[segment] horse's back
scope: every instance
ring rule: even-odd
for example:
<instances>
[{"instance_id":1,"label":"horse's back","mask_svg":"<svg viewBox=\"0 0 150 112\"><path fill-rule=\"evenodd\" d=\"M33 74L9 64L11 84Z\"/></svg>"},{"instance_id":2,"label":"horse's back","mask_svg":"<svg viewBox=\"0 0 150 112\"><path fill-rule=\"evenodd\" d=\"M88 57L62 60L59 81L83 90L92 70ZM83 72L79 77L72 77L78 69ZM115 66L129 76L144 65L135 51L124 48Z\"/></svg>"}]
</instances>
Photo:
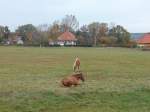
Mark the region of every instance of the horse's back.
<instances>
[{"instance_id":1,"label":"horse's back","mask_svg":"<svg viewBox=\"0 0 150 112\"><path fill-rule=\"evenodd\" d=\"M68 86L69 88L69 86L78 84L78 82L77 78L73 76L68 76L70 77L67 77L62 80L62 84L65 86Z\"/></svg>"}]
</instances>

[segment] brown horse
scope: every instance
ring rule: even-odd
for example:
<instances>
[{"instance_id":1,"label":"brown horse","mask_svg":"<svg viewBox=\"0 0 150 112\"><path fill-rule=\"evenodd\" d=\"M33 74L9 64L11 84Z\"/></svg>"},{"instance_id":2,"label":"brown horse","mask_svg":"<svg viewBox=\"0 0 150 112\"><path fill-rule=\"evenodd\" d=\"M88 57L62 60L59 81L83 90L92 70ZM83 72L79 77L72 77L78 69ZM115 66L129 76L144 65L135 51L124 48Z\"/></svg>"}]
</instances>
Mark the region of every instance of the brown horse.
<instances>
[{"instance_id":1,"label":"brown horse","mask_svg":"<svg viewBox=\"0 0 150 112\"><path fill-rule=\"evenodd\" d=\"M75 86L79 85L79 83L80 79L83 83L85 80L85 79L82 73L78 73L74 74L65 78L61 81L62 85L66 87L70 87L74 85Z\"/></svg>"}]
</instances>

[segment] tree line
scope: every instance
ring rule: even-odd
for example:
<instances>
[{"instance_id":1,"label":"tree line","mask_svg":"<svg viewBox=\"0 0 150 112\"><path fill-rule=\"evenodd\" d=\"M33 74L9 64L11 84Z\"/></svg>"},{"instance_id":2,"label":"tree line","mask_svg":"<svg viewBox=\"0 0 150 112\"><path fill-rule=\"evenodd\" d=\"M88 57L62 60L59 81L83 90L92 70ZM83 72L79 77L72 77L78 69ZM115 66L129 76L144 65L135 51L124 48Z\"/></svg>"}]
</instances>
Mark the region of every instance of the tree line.
<instances>
[{"instance_id":1,"label":"tree line","mask_svg":"<svg viewBox=\"0 0 150 112\"><path fill-rule=\"evenodd\" d=\"M56 41L57 39L63 32L68 31L72 32L76 37L78 41L77 40L77 45L80 46L116 46L129 47L133 47L135 44L135 42L131 40L131 38L130 34L124 27L120 25L110 24L102 22L93 22L87 25L82 25L84 26L79 27L79 23L77 19L74 15L67 15L60 21L55 21L50 25L46 24L38 25L40 26L35 26L31 24L22 25L20 26L13 32L10 31L8 26L0 26L0 43L6 43L11 38L12 33L15 33L16 36L20 36L26 46L30 45L37 46L47 46L49 45L49 41Z\"/></svg>"}]
</instances>

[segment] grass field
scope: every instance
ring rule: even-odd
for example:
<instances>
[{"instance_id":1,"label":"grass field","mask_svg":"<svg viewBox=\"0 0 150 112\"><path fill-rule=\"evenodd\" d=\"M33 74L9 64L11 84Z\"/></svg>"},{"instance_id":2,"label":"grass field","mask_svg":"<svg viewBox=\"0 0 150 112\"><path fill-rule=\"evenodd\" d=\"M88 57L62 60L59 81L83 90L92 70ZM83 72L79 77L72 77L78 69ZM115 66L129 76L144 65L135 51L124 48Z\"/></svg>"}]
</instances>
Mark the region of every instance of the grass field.
<instances>
[{"instance_id":1,"label":"grass field","mask_svg":"<svg viewBox=\"0 0 150 112\"><path fill-rule=\"evenodd\" d=\"M150 110L150 52L145 52L138 50L134 49L116 48L34 48L12 47L0 47L0 112L149 112ZM65 88L61 87L59 82L63 78L71 73L72 73L72 67L75 56L79 56L81 60L81 67L82 71L86 74L86 81L81 85L77 87Z\"/></svg>"}]
</instances>

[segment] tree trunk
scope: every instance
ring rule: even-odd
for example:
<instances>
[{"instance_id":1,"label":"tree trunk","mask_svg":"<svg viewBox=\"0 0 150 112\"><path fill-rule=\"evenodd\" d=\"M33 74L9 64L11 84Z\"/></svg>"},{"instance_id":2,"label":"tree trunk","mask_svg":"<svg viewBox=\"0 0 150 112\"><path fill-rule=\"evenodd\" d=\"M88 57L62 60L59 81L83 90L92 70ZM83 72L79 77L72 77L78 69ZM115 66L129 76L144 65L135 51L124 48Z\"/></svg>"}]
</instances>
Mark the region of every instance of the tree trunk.
<instances>
[{"instance_id":1,"label":"tree trunk","mask_svg":"<svg viewBox=\"0 0 150 112\"><path fill-rule=\"evenodd\" d=\"M94 45L96 48L97 43L97 39L95 35L94 40Z\"/></svg>"}]
</instances>

